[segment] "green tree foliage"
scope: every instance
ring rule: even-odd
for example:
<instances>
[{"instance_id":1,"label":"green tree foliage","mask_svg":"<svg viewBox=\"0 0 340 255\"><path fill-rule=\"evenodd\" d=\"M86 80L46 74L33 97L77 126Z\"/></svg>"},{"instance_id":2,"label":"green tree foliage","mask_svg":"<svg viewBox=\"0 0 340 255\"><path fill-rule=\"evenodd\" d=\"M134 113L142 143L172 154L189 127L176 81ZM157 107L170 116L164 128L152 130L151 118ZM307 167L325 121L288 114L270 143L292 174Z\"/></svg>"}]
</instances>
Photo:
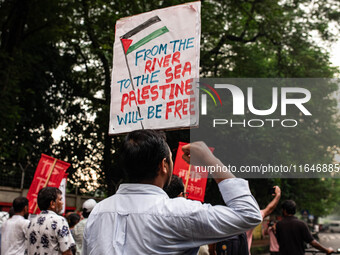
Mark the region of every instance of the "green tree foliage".
<instances>
[{"instance_id":1,"label":"green tree foliage","mask_svg":"<svg viewBox=\"0 0 340 255\"><path fill-rule=\"evenodd\" d=\"M306 1L287 1L283 2L269 1L231 1L226 5L217 5L213 2L206 3L210 12L202 12L203 19L210 20L202 24L203 49L201 63L203 75L207 77L233 77L246 78L250 77L265 78L271 77L294 78L332 77L336 69L330 68L329 57L311 38L311 31L318 32L322 38L330 40L337 38L338 33L331 34L328 25L330 21L339 21L336 14L328 15L332 13L338 13L338 3L329 1L319 2L313 5ZM311 88L313 99L308 107L313 113L313 118L305 118L305 129L296 129L294 134L277 128L246 129L241 131L237 129L226 130L223 135L229 139L223 152L230 156L231 163L238 165L255 165L263 163L281 164L314 162L325 163L331 163L334 154L329 151L330 147L339 146L339 123L337 103L332 97L339 88L335 85L319 87L315 86ZM299 208L307 209L316 215L325 215L339 200L337 193L339 180L303 179L292 179L272 180L250 179L250 186L261 207L264 208L271 198L267 193L268 188L275 184L282 186L283 192L282 199L293 199L297 201ZM268 109L266 102L271 99L270 91L257 85L258 96L254 99L260 103L255 103L259 109ZM208 194L206 199L216 203L216 196ZM214 184L208 186L214 190ZM208 15L216 12L216 16Z\"/></svg>"},{"instance_id":2,"label":"green tree foliage","mask_svg":"<svg viewBox=\"0 0 340 255\"><path fill-rule=\"evenodd\" d=\"M73 88L72 67L75 61L72 55L62 54L58 46L63 32L61 28L65 22L62 17L65 10L57 1L38 1L14 0L12 1L1 1L0 11L1 15L0 23L1 31L0 59L1 101L0 107L1 129L0 139L1 143L0 152L2 177L6 180L3 173L10 172L13 166L19 171L19 162L24 166L30 166L30 175L34 169L39 159L41 153L51 154L53 140L51 136L51 128L56 128L62 119L62 114Z\"/></svg>"},{"instance_id":3,"label":"green tree foliage","mask_svg":"<svg viewBox=\"0 0 340 255\"><path fill-rule=\"evenodd\" d=\"M111 195L124 177L118 163L122 136L108 137L111 70L115 23L118 19L159 8L176 5L186 1L152 1L57 0L0 0L0 27L1 31L0 58L0 78L1 100L0 108L1 126L0 141L1 175L8 175L18 170L18 163L29 166L31 176L42 152L72 163L70 180L84 190L90 191L86 181L78 181L83 178L91 180L94 170L99 176L98 182ZM339 2L321 0L315 3L305 0L283 1L262 0L244 1L225 0L221 1L202 1L201 75L205 77L332 77L336 70L330 67L329 56L311 39L311 32L319 33L324 40L331 41L336 37L331 31L329 24L339 24ZM294 138L286 136L277 138L286 144L285 150L298 149L300 159L308 160L321 151L325 159L330 160L331 154L326 151L327 146L339 145L339 132L335 117L335 102L329 97L337 88L331 86L314 92L322 99L322 104L311 105L320 123L327 123L320 135L310 122L310 131L300 134L314 144L314 153L307 153L303 144L296 144ZM316 211L321 214L326 213L336 199L332 194L336 186L333 180L302 180L251 180L251 185L262 206L267 202L261 191L261 187L280 182L289 194L299 194L310 185L317 186L320 204ZM276 156L273 160L288 162L292 154L272 153L275 148L272 131L265 129L258 133L244 133L233 137L247 140L249 146L260 145L247 160L267 160L258 153ZM189 141L189 131L172 131L167 133L169 143L174 153L178 141ZM65 134L57 144L51 137L51 130L66 122ZM233 140L230 147L237 144L240 140ZM312 202L301 207L312 207ZM212 196L208 201L216 202ZM215 188L209 184L208 190Z\"/></svg>"}]
</instances>

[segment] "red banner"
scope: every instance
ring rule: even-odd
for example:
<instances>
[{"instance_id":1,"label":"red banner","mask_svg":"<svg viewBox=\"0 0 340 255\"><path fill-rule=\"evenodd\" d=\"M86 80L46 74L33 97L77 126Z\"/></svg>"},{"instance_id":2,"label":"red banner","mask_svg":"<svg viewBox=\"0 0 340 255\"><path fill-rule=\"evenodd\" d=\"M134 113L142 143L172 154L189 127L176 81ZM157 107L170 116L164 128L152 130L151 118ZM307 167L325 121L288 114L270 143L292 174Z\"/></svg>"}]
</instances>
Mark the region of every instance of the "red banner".
<instances>
[{"instance_id":1,"label":"red banner","mask_svg":"<svg viewBox=\"0 0 340 255\"><path fill-rule=\"evenodd\" d=\"M32 182L27 195L27 199L29 200L29 214L38 214L40 211L37 204L37 197L39 190L47 186L52 187L59 187L62 180L66 171L71 164L65 162L46 155L42 154L35 173L34 178Z\"/></svg>"},{"instance_id":2,"label":"red banner","mask_svg":"<svg viewBox=\"0 0 340 255\"><path fill-rule=\"evenodd\" d=\"M184 184L186 188L186 192L188 192L188 199L195 200L203 202L205 194L208 172L202 173L204 172L195 172L195 167L188 164L183 160L182 156L183 154L182 147L188 143L179 142L179 144L175 160L174 169L174 174L182 178ZM210 148L211 152L215 148ZM189 174L189 178L187 182L187 180ZM190 172L189 170L190 167Z\"/></svg>"}]
</instances>

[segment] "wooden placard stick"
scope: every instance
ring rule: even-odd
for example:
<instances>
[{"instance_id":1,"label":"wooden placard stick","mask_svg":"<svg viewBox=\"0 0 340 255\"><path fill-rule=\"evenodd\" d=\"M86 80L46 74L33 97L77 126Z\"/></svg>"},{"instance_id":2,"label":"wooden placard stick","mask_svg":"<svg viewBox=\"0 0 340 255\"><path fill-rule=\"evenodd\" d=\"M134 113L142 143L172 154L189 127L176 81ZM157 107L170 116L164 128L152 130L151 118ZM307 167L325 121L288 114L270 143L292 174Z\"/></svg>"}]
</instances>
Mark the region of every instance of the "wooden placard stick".
<instances>
[{"instance_id":1,"label":"wooden placard stick","mask_svg":"<svg viewBox=\"0 0 340 255\"><path fill-rule=\"evenodd\" d=\"M191 164L189 164L188 173L187 171L186 181L184 189L184 193L188 192L187 191L186 192L188 184L190 176L191 168Z\"/></svg>"}]
</instances>

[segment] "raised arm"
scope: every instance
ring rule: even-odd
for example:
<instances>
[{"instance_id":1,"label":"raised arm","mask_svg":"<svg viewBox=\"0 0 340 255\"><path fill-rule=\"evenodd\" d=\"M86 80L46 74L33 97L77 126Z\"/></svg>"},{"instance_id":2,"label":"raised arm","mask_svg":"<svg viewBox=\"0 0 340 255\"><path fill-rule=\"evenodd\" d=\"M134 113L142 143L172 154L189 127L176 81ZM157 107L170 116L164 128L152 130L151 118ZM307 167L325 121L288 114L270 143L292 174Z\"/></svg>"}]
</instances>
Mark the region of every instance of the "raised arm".
<instances>
[{"instance_id":1,"label":"raised arm","mask_svg":"<svg viewBox=\"0 0 340 255\"><path fill-rule=\"evenodd\" d=\"M249 187L248 182L242 179L236 178L233 174L229 172L219 159L215 157L205 143L201 142L196 142L183 146L183 159L188 163L197 166L218 166L225 171L215 171L211 172L212 176L218 184L219 189L226 206L212 206L209 204L198 205L195 209L191 210L190 218L191 222L188 227L191 231L193 240L190 242L198 246L202 244L211 243L224 240L226 237L239 234L258 225L262 220L261 214L257 202L251 194ZM196 202L192 201L185 203L192 208L196 207L187 204Z\"/></svg>"},{"instance_id":2,"label":"raised arm","mask_svg":"<svg viewBox=\"0 0 340 255\"><path fill-rule=\"evenodd\" d=\"M273 199L266 207L263 211L263 218L264 218L272 213L278 204L279 201L281 196L281 191L279 187L278 186L274 186L275 190L274 198Z\"/></svg>"}]
</instances>

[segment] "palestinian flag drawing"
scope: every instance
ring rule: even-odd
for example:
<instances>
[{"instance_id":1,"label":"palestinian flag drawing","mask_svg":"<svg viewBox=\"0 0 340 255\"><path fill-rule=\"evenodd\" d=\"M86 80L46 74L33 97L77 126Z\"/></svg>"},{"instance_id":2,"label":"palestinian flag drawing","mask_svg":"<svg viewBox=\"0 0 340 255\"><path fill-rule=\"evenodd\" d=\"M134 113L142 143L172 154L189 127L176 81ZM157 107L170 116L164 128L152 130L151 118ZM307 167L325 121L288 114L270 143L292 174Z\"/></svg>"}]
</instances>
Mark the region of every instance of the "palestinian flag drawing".
<instances>
[{"instance_id":1,"label":"palestinian flag drawing","mask_svg":"<svg viewBox=\"0 0 340 255\"><path fill-rule=\"evenodd\" d=\"M135 90L135 86L134 86L130 68L128 64L127 55L132 52L149 42L166 33L170 31L168 29L166 26L155 28L155 24L160 24L161 20L158 16L154 16L149 19L140 25L134 28L120 37L124 52L126 64L128 69L131 83L133 90ZM137 109L139 117L142 117L140 108L137 104ZM142 38L138 38L138 34L142 31L144 32ZM144 122L140 121L142 128L144 129L143 123ZM147 31L150 30L152 31Z\"/></svg>"},{"instance_id":2,"label":"palestinian flag drawing","mask_svg":"<svg viewBox=\"0 0 340 255\"><path fill-rule=\"evenodd\" d=\"M122 36L120 37L125 55L127 55L142 46L156 38L170 31L168 29L166 26L158 27L155 28L155 25L160 22L161 22L161 20L158 16L154 16L146 21L140 25L131 30ZM149 32L145 30L150 30L150 33L143 37L138 39L138 33L142 31L147 32Z\"/></svg>"}]
</instances>

